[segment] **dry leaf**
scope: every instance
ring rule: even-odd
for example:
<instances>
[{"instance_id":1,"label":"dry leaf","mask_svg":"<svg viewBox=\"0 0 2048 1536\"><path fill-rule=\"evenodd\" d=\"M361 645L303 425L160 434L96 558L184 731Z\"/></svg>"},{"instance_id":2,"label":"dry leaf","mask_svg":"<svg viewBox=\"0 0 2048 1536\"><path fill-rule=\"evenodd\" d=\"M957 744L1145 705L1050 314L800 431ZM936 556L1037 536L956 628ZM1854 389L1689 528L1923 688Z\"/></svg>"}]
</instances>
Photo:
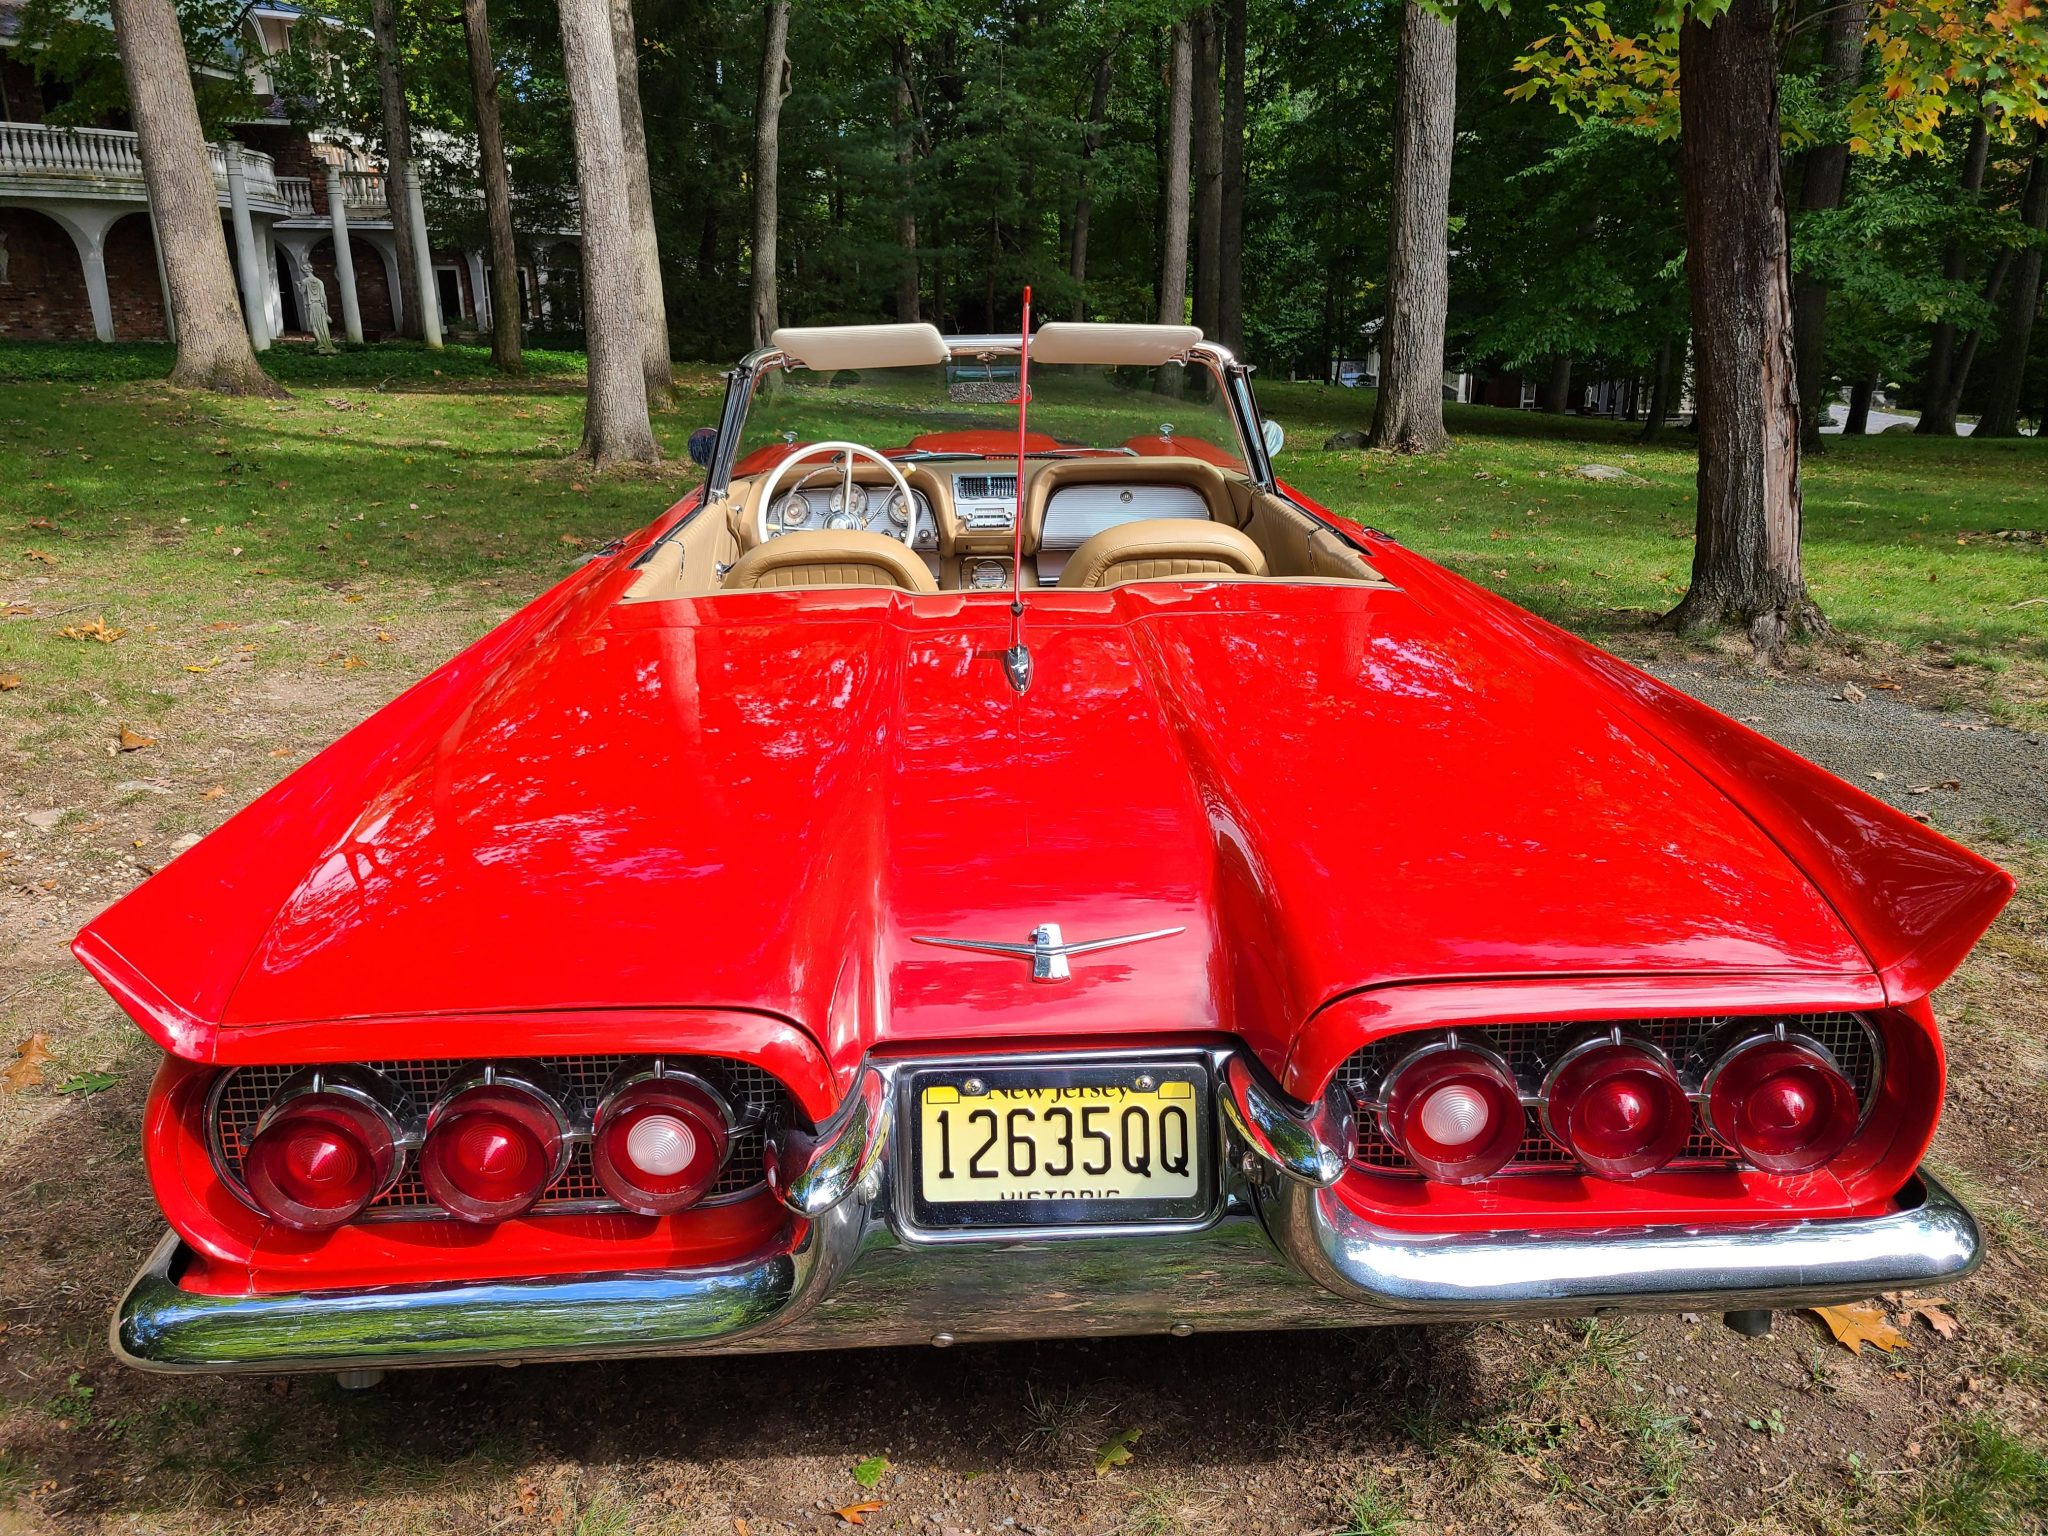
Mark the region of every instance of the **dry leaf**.
<instances>
[{"instance_id":1,"label":"dry leaf","mask_svg":"<svg viewBox=\"0 0 2048 1536\"><path fill-rule=\"evenodd\" d=\"M1950 1304L1946 1297L1909 1297L1904 1300L1907 1322L1917 1316L1944 1340L1953 1340L1961 1331L1959 1323L1947 1309Z\"/></svg>"},{"instance_id":2,"label":"dry leaf","mask_svg":"<svg viewBox=\"0 0 2048 1536\"><path fill-rule=\"evenodd\" d=\"M1852 682L1844 682L1839 697L1846 701L1853 702L1861 702L1865 696L1863 690Z\"/></svg>"},{"instance_id":3,"label":"dry leaf","mask_svg":"<svg viewBox=\"0 0 2048 1536\"><path fill-rule=\"evenodd\" d=\"M22 676L17 673L0 674L0 692L10 691L22 686Z\"/></svg>"},{"instance_id":4,"label":"dry leaf","mask_svg":"<svg viewBox=\"0 0 2048 1536\"><path fill-rule=\"evenodd\" d=\"M348 656L343 662L344 670L351 670L364 668L367 664L356 656Z\"/></svg>"},{"instance_id":5,"label":"dry leaf","mask_svg":"<svg viewBox=\"0 0 2048 1536\"><path fill-rule=\"evenodd\" d=\"M290 758L291 752L287 749L280 748L271 750L268 755L273 758Z\"/></svg>"},{"instance_id":6,"label":"dry leaf","mask_svg":"<svg viewBox=\"0 0 2048 1536\"><path fill-rule=\"evenodd\" d=\"M139 734L125 724L121 727L118 739L118 744L120 752L132 752L155 745L155 738Z\"/></svg>"},{"instance_id":7,"label":"dry leaf","mask_svg":"<svg viewBox=\"0 0 2048 1536\"><path fill-rule=\"evenodd\" d=\"M1816 1307L1811 1309L1824 1323L1839 1343L1859 1355L1865 1342L1887 1352L1910 1347L1908 1339L1894 1327L1885 1308L1877 1302L1863 1302L1837 1306Z\"/></svg>"},{"instance_id":8,"label":"dry leaf","mask_svg":"<svg viewBox=\"0 0 2048 1536\"><path fill-rule=\"evenodd\" d=\"M885 1500L866 1500L841 1508L836 1511L840 1519L848 1524L857 1526L865 1524L865 1516L878 1511L885 1507Z\"/></svg>"},{"instance_id":9,"label":"dry leaf","mask_svg":"<svg viewBox=\"0 0 2048 1536\"><path fill-rule=\"evenodd\" d=\"M46 1083L41 1064L53 1059L47 1048L47 1035L40 1033L31 1035L15 1049L15 1061L0 1073L0 1090L10 1094Z\"/></svg>"},{"instance_id":10,"label":"dry leaf","mask_svg":"<svg viewBox=\"0 0 2048 1536\"><path fill-rule=\"evenodd\" d=\"M45 552L37 550L29 550L26 555L26 559L50 566L54 566L57 562L52 556Z\"/></svg>"},{"instance_id":11,"label":"dry leaf","mask_svg":"<svg viewBox=\"0 0 2048 1536\"><path fill-rule=\"evenodd\" d=\"M208 788L201 792L201 798L213 799L222 797L225 793L224 786L216 785Z\"/></svg>"},{"instance_id":12,"label":"dry leaf","mask_svg":"<svg viewBox=\"0 0 2048 1536\"><path fill-rule=\"evenodd\" d=\"M102 614L92 624L65 627L58 632L61 637L74 640L92 640L104 644L112 644L125 635L126 630L118 627L108 627Z\"/></svg>"},{"instance_id":13,"label":"dry leaf","mask_svg":"<svg viewBox=\"0 0 2048 1536\"><path fill-rule=\"evenodd\" d=\"M733 1522L736 1536L752 1536L751 1529L747 1521L742 1517L735 1516Z\"/></svg>"},{"instance_id":14,"label":"dry leaf","mask_svg":"<svg viewBox=\"0 0 2048 1536\"><path fill-rule=\"evenodd\" d=\"M226 658L217 656L202 663L192 664L186 664L184 668L188 673L203 674L209 672L219 665Z\"/></svg>"},{"instance_id":15,"label":"dry leaf","mask_svg":"<svg viewBox=\"0 0 2048 1536\"><path fill-rule=\"evenodd\" d=\"M573 534L565 533L559 537L559 542L570 547L581 548L586 544L585 540Z\"/></svg>"}]
</instances>

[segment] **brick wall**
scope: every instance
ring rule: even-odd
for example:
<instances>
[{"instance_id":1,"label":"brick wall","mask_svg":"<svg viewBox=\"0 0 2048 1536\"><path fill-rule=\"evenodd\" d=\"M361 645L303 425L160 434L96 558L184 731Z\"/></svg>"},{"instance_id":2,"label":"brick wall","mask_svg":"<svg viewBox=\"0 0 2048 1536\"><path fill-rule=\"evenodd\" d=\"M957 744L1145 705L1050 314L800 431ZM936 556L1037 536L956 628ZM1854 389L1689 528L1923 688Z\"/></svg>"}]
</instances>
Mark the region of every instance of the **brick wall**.
<instances>
[{"instance_id":1,"label":"brick wall","mask_svg":"<svg viewBox=\"0 0 2048 1536\"><path fill-rule=\"evenodd\" d=\"M397 331L383 257L373 245L358 237L350 236L350 249L356 277L358 300L366 342ZM345 336L332 237L319 241L310 251L310 266L321 278L328 297L331 332L339 339Z\"/></svg>"},{"instance_id":2,"label":"brick wall","mask_svg":"<svg viewBox=\"0 0 2048 1536\"><path fill-rule=\"evenodd\" d=\"M236 127L235 137L248 147L271 156L277 176L307 178L311 183L314 208L317 217L327 217L325 187L326 164L314 154L310 141L301 130L282 124L243 124Z\"/></svg>"},{"instance_id":3,"label":"brick wall","mask_svg":"<svg viewBox=\"0 0 2048 1536\"><path fill-rule=\"evenodd\" d=\"M91 339L95 336L82 264L74 243L62 227L44 215L25 209L0 207L0 231L6 234L9 257L9 285L0 288L0 339L23 340Z\"/></svg>"},{"instance_id":4,"label":"brick wall","mask_svg":"<svg viewBox=\"0 0 2048 1536\"><path fill-rule=\"evenodd\" d=\"M168 336L152 232L147 214L139 212L122 217L108 233L105 246L105 262L115 335L117 340L164 339Z\"/></svg>"}]
</instances>

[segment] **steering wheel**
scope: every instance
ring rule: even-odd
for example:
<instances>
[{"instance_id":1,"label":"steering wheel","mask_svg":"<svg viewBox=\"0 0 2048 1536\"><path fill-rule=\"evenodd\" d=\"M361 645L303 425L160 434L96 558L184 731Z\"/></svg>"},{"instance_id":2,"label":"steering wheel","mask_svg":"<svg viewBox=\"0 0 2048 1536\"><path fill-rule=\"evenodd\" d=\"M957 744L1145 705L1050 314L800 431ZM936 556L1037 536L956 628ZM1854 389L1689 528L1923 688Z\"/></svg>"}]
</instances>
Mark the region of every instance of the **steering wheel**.
<instances>
[{"instance_id":1,"label":"steering wheel","mask_svg":"<svg viewBox=\"0 0 2048 1536\"><path fill-rule=\"evenodd\" d=\"M762 487L757 504L756 542L763 545L772 537L771 514L778 489L789 470L800 462L830 452L843 453L842 505L850 505L853 480L853 460L857 456L878 465L887 473L910 513L898 535L906 547L912 547L917 525L916 500L906 479L894 462L874 449L848 441L828 441L810 445L783 459L771 472Z\"/></svg>"}]
</instances>

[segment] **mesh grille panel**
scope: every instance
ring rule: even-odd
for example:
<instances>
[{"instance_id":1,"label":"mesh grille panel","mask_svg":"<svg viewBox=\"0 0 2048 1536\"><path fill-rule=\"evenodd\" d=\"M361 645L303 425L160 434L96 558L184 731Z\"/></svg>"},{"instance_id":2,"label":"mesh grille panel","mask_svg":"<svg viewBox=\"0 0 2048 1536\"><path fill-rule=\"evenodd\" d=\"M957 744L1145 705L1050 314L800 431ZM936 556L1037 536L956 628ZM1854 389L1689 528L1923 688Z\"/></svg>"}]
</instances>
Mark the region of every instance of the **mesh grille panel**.
<instances>
[{"instance_id":1,"label":"mesh grille panel","mask_svg":"<svg viewBox=\"0 0 2048 1536\"><path fill-rule=\"evenodd\" d=\"M1337 1080L1349 1091L1359 1111L1359 1143L1356 1167L1421 1175L1382 1133L1376 1116L1378 1086L1386 1070L1422 1031L1397 1034L1354 1053L1338 1071ZM1810 1036L1831 1052L1855 1089L1859 1103L1869 1105L1880 1058L1871 1032L1859 1015L1844 1013L1781 1015L1792 1033ZM1540 1086L1546 1064L1566 1034L1584 1026L1577 1023L1541 1022L1489 1026L1467 1032L1482 1035L1505 1060L1528 1097ZM1684 1073L1686 1060L1718 1031L1737 1020L1730 1016L1617 1021L1661 1048ZM1577 1166L1573 1157L1544 1134L1535 1108L1525 1110L1525 1135L1505 1172L1569 1169ZM1673 1164L1736 1166L1740 1159L1699 1123Z\"/></svg>"},{"instance_id":2,"label":"mesh grille panel","mask_svg":"<svg viewBox=\"0 0 2048 1536\"><path fill-rule=\"evenodd\" d=\"M229 1174L239 1182L245 1148L259 1117L282 1083L303 1069L301 1064L234 1068L217 1091L215 1130L219 1152ZM781 1111L789 1104L785 1091L772 1076L752 1064L724 1059L664 1058L679 1068L699 1071L723 1085L736 1113ZM560 1084L572 1121L587 1130L589 1116L611 1075L633 1056L538 1057ZM535 1205L537 1211L577 1208L620 1209L600 1187L593 1169L587 1140L576 1140L566 1168ZM385 1061L364 1064L402 1086L422 1114L467 1060ZM731 1154L708 1199L737 1195L756 1189L764 1180L763 1135L758 1123L734 1135ZM366 1219L440 1215L419 1178L417 1156L409 1153L401 1178L368 1208Z\"/></svg>"}]
</instances>

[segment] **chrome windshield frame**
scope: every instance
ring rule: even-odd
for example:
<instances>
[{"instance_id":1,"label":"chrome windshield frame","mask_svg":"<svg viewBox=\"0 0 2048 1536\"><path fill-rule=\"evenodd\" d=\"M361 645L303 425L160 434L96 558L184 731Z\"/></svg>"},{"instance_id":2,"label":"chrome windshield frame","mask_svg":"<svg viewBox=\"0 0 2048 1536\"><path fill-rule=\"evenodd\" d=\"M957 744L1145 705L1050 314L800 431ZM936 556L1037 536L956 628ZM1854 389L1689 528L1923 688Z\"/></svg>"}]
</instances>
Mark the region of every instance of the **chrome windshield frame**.
<instances>
[{"instance_id":1,"label":"chrome windshield frame","mask_svg":"<svg viewBox=\"0 0 2048 1536\"><path fill-rule=\"evenodd\" d=\"M1205 366L1216 381L1236 435L1248 478L1263 491L1278 490L1250 381L1251 369L1220 344L1205 339L1170 361ZM784 351L770 346L752 351L725 375L726 390L703 494L704 505L724 498L730 487L744 425L760 380L768 374L796 366ZM1022 337L1014 334L946 336L949 360L1021 354Z\"/></svg>"}]
</instances>

